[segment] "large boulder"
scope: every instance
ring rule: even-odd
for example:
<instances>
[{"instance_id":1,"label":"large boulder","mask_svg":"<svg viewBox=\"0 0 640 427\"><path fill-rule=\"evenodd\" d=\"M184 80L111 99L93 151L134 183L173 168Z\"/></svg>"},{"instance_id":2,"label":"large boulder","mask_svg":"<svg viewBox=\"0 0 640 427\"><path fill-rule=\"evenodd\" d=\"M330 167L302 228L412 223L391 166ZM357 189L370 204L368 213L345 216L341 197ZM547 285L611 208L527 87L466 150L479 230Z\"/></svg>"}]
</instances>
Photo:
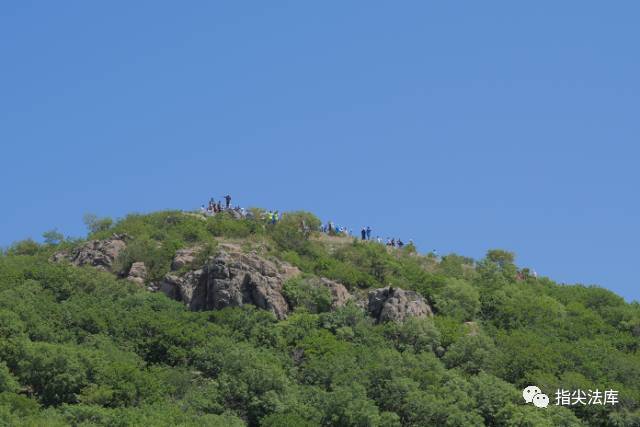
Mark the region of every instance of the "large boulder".
<instances>
[{"instance_id":1,"label":"large boulder","mask_svg":"<svg viewBox=\"0 0 640 427\"><path fill-rule=\"evenodd\" d=\"M57 262L67 261L76 266L83 266L88 265L100 270L113 272L114 262L120 254L126 247L126 243L127 235L122 235L114 234L111 238L103 240L93 240L85 243L69 251L58 252L52 256L52 261Z\"/></svg>"},{"instance_id":2,"label":"large boulder","mask_svg":"<svg viewBox=\"0 0 640 427\"><path fill-rule=\"evenodd\" d=\"M401 322L410 317L427 317L433 315L432 309L424 298L416 292L402 289L401 288L385 287L370 291L368 297L368 313L375 318L377 322L381 322L392 321Z\"/></svg>"},{"instance_id":3,"label":"large boulder","mask_svg":"<svg viewBox=\"0 0 640 427\"><path fill-rule=\"evenodd\" d=\"M147 278L147 274L148 274L146 266L143 262L134 262L131 267L129 271L127 279L137 284L143 286Z\"/></svg>"},{"instance_id":4,"label":"large boulder","mask_svg":"<svg viewBox=\"0 0 640 427\"><path fill-rule=\"evenodd\" d=\"M320 278L320 283L324 286L328 288L331 294L332 301L331 306L332 309L336 309L341 307L345 305L348 301L352 299L352 295L348 291L346 287L340 283L330 280L326 278Z\"/></svg>"},{"instance_id":5,"label":"large boulder","mask_svg":"<svg viewBox=\"0 0 640 427\"><path fill-rule=\"evenodd\" d=\"M295 274L295 270L259 256L255 253L246 254L228 247L223 247L217 255L209 259L201 268L179 275L175 272L168 274L160 284L159 289L170 297L182 301L192 310L215 310L230 306L234 307L246 304L252 304L260 308L271 311L279 319L285 319L289 311L288 305L282 293L282 287L284 282ZM174 262L174 267L180 264Z\"/></svg>"},{"instance_id":6,"label":"large boulder","mask_svg":"<svg viewBox=\"0 0 640 427\"><path fill-rule=\"evenodd\" d=\"M171 266L172 270L179 270L184 267L189 266L195 261L198 252L200 248L196 247L190 247L192 248L181 249L177 251L172 262Z\"/></svg>"}]
</instances>

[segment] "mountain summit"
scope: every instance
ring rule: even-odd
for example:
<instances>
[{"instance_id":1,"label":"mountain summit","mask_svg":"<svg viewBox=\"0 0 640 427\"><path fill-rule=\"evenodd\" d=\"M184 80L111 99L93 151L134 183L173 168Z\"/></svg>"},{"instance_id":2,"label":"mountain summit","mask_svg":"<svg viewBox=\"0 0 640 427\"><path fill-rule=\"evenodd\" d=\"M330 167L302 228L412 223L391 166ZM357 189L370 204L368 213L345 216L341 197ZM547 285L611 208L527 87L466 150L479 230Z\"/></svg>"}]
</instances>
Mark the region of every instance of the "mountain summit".
<instances>
[{"instance_id":1,"label":"mountain summit","mask_svg":"<svg viewBox=\"0 0 640 427\"><path fill-rule=\"evenodd\" d=\"M390 245L370 237L370 230L356 237L305 212L278 213L216 206L215 212L162 212L130 215L115 223L107 218L88 217L89 235L84 239L68 239L50 231L42 245L30 240L15 243L0 256L0 425L21 426L35 425L331 426L640 426L640 306L599 287L560 285L516 264L514 253L493 249L480 261L457 255L420 254L413 243Z\"/></svg>"}]
</instances>

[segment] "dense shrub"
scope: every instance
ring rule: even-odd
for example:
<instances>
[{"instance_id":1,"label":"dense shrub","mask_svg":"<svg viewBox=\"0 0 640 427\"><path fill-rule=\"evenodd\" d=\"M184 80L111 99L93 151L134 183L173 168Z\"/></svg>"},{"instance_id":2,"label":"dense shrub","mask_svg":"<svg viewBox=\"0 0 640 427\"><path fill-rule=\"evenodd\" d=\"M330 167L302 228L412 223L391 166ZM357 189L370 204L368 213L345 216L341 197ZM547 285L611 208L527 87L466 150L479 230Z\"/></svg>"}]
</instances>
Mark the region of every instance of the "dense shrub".
<instances>
[{"instance_id":1,"label":"dense shrub","mask_svg":"<svg viewBox=\"0 0 640 427\"><path fill-rule=\"evenodd\" d=\"M326 287L321 285L318 280L311 277L296 277L285 282L283 289L283 293L289 303L295 308L303 308L315 313L327 311L331 308L331 295L330 290Z\"/></svg>"},{"instance_id":2,"label":"dense shrub","mask_svg":"<svg viewBox=\"0 0 640 427\"><path fill-rule=\"evenodd\" d=\"M54 250L71 248L79 242L53 239L47 245L25 240L14 245L0 257L0 425L21 426L43 425L274 426L338 425L343 426L455 426L478 425L517 426L636 425L640 414L639 304L628 304L611 292L594 287L558 285L548 279L518 278L513 254L494 250L478 263L450 254L441 260L372 243L333 238L326 244L314 234L315 218L303 213L287 214L275 226L256 214L253 219L233 220L225 214L211 217L171 211L144 215L130 215L115 224L95 226L89 238L106 238L115 233L127 234L127 248L118 262L118 270L126 271L132 262L145 261L154 281L165 274L177 248L199 246L198 265L216 250L217 239L241 239L255 250L292 262L307 274L286 283L283 290L290 304L300 309L279 322L272 313L248 305L207 312L188 312L182 303L143 290L108 273L47 261ZM328 290L317 282L318 275L344 282L359 299L367 299L364 288L391 285L419 291L436 308L436 317L376 325L356 301L331 311ZM543 411L522 403L521 388L535 383L552 397L556 387L619 389L621 402L614 407L550 407Z\"/></svg>"}]
</instances>

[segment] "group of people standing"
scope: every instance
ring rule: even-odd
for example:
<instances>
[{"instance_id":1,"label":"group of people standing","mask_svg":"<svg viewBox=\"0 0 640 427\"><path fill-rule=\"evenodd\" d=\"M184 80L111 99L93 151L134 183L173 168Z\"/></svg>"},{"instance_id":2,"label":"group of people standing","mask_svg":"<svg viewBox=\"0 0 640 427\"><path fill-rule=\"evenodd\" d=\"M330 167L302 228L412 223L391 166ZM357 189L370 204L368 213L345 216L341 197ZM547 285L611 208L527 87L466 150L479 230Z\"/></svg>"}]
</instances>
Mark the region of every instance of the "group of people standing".
<instances>
[{"instance_id":1,"label":"group of people standing","mask_svg":"<svg viewBox=\"0 0 640 427\"><path fill-rule=\"evenodd\" d=\"M222 212L223 210L221 201L215 201L213 196L209 201L207 208L203 203L200 209L202 213L211 215L217 213ZM225 208L226 210L230 209L231 203L231 196L227 194L224 198L225 202Z\"/></svg>"},{"instance_id":2,"label":"group of people standing","mask_svg":"<svg viewBox=\"0 0 640 427\"><path fill-rule=\"evenodd\" d=\"M255 213L250 210L247 210L238 206L234 207L231 206L231 196L227 194L227 195L223 197L224 201L224 208L222 202L223 201L217 201L212 197L209 201L207 206L201 205L200 211L202 214L211 216L221 212L230 212L237 218L253 218ZM281 219L281 215L278 210L273 211L269 210L263 212L259 215L261 219L266 219L271 224L275 224Z\"/></svg>"},{"instance_id":3,"label":"group of people standing","mask_svg":"<svg viewBox=\"0 0 640 427\"><path fill-rule=\"evenodd\" d=\"M269 223L274 224L275 224L279 221L280 217L279 211L275 210L277 211L268 211L264 214Z\"/></svg>"},{"instance_id":4,"label":"group of people standing","mask_svg":"<svg viewBox=\"0 0 640 427\"><path fill-rule=\"evenodd\" d=\"M403 248L406 244L399 238L391 238L387 237L386 244L380 236L372 237L372 230L371 226L361 227L360 236L361 241L373 241L390 247L399 248ZM320 231L326 234L331 234L349 236L353 234L351 230L346 227L336 225L330 220L326 225L322 225ZM409 244L414 244L410 239Z\"/></svg>"},{"instance_id":5,"label":"group of people standing","mask_svg":"<svg viewBox=\"0 0 640 427\"><path fill-rule=\"evenodd\" d=\"M208 215L213 215L225 211L231 210L231 197L228 193L224 198L224 209L221 201L215 201L213 197L208 201L208 206L202 205L200 209L203 214ZM330 220L326 225L322 225L320 231L327 234L350 236L354 233L346 227L336 225ZM383 241L378 235L374 240L372 237L372 229L370 226L362 227L360 235L362 241L374 241L383 245ZM262 213L261 217L266 220L271 224L276 224L280 219L280 214L278 210L272 211L270 210ZM402 248L406 245L401 239L391 238L387 238L385 245L391 247L398 248ZM232 209L239 213L242 218L252 217L251 212L247 212L244 208L237 207ZM414 244L410 240L409 244Z\"/></svg>"}]
</instances>

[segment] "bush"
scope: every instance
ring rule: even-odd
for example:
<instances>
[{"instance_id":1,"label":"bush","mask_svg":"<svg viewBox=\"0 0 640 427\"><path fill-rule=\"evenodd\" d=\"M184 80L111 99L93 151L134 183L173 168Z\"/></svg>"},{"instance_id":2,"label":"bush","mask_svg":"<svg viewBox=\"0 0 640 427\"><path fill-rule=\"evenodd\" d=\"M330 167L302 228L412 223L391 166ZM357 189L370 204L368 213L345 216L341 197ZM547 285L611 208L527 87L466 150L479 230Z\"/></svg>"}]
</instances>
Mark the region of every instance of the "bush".
<instances>
[{"instance_id":1,"label":"bush","mask_svg":"<svg viewBox=\"0 0 640 427\"><path fill-rule=\"evenodd\" d=\"M234 219L226 213L221 213L207 219L207 228L208 232L217 237L245 238L252 234L255 234L259 229L257 224L253 221L242 219Z\"/></svg>"},{"instance_id":2,"label":"bush","mask_svg":"<svg viewBox=\"0 0 640 427\"><path fill-rule=\"evenodd\" d=\"M330 290L320 282L317 278L307 277L299 277L288 280L283 287L283 293L290 305L296 308L304 308L313 313L329 311L331 307L332 299Z\"/></svg>"},{"instance_id":3,"label":"bush","mask_svg":"<svg viewBox=\"0 0 640 427\"><path fill-rule=\"evenodd\" d=\"M432 319L428 318L411 318L400 324L393 322L385 324L385 336L395 342L396 348L400 351L404 351L409 349L417 353L424 351L434 352L440 344L440 332L435 325Z\"/></svg>"},{"instance_id":4,"label":"bush","mask_svg":"<svg viewBox=\"0 0 640 427\"><path fill-rule=\"evenodd\" d=\"M299 253L308 253L309 249L308 240L312 232L320 227L321 221L312 214L305 212L300 211L296 212L290 212L283 214L282 218L276 223L271 232L273 238L282 250L293 250Z\"/></svg>"},{"instance_id":5,"label":"bush","mask_svg":"<svg viewBox=\"0 0 640 427\"><path fill-rule=\"evenodd\" d=\"M88 213L83 216L83 221L91 234L96 233L103 232L109 230L113 224L113 220L108 217L100 218L95 215L96 214Z\"/></svg>"},{"instance_id":6,"label":"bush","mask_svg":"<svg viewBox=\"0 0 640 427\"><path fill-rule=\"evenodd\" d=\"M438 312L453 317L462 321L468 321L474 319L480 308L480 295L476 288L464 280L458 279L448 279L446 285L434 296L435 306Z\"/></svg>"},{"instance_id":7,"label":"bush","mask_svg":"<svg viewBox=\"0 0 640 427\"><path fill-rule=\"evenodd\" d=\"M0 393L5 392L15 392L18 390L19 386L17 379L12 375L7 366L5 362L0 361Z\"/></svg>"},{"instance_id":8,"label":"bush","mask_svg":"<svg viewBox=\"0 0 640 427\"><path fill-rule=\"evenodd\" d=\"M490 338L483 335L466 335L461 338L450 346L444 356L443 360L448 368L460 368L466 372L472 374L476 374L491 367L491 363L495 358L495 346L493 342Z\"/></svg>"},{"instance_id":9,"label":"bush","mask_svg":"<svg viewBox=\"0 0 640 427\"><path fill-rule=\"evenodd\" d=\"M41 248L38 243L31 239L27 239L14 243L7 251L8 255L20 255L31 256L36 255L40 252Z\"/></svg>"},{"instance_id":10,"label":"bush","mask_svg":"<svg viewBox=\"0 0 640 427\"><path fill-rule=\"evenodd\" d=\"M56 245L64 241L64 234L60 233L55 229L44 232L43 235L42 234L45 243L49 245Z\"/></svg>"}]
</instances>

